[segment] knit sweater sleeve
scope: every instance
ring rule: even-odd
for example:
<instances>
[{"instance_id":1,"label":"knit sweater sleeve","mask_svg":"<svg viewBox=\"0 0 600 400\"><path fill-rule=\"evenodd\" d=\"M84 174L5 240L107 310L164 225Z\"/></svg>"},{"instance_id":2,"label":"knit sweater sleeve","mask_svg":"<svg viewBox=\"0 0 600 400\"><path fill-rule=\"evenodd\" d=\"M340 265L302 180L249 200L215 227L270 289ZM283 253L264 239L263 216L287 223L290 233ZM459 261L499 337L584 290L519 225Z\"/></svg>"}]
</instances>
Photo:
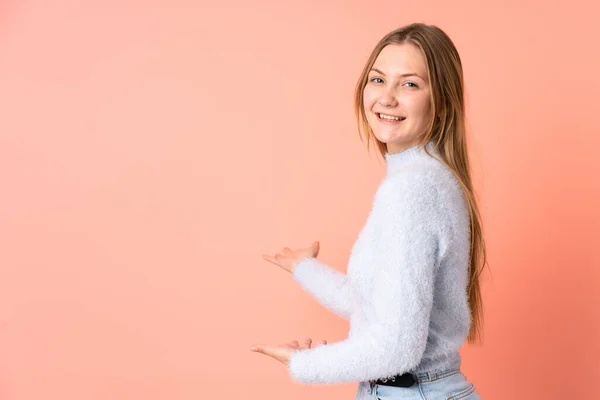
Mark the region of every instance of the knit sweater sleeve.
<instances>
[{"instance_id":1,"label":"knit sweater sleeve","mask_svg":"<svg viewBox=\"0 0 600 400\"><path fill-rule=\"evenodd\" d=\"M369 314L355 334L343 341L297 352L290 359L289 370L293 379L301 383L336 383L366 381L408 372L420 362L427 343L429 321L433 299L434 277L440 243L444 238L441 233L447 217L435 186L421 174L413 174L409 176L395 176L383 182L376 196L370 216L373 228L367 241L373 248L373 253L379 255L375 260L376 265L360 265L372 271L372 285L361 311Z\"/></svg>"},{"instance_id":2,"label":"knit sweater sleeve","mask_svg":"<svg viewBox=\"0 0 600 400\"><path fill-rule=\"evenodd\" d=\"M319 262L314 258L307 258L298 263L294 272L294 279L310 294L325 307L346 319L350 319L352 299L351 298L351 288L348 282L347 276L336 270Z\"/></svg>"}]
</instances>

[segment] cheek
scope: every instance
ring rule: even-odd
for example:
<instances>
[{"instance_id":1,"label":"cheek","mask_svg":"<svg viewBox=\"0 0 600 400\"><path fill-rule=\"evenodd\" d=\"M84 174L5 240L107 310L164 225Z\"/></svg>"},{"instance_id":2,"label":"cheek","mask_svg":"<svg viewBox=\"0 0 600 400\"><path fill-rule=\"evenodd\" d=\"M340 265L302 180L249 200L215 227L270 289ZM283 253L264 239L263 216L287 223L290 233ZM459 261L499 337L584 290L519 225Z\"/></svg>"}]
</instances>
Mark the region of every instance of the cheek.
<instances>
[{"instance_id":1,"label":"cheek","mask_svg":"<svg viewBox=\"0 0 600 400\"><path fill-rule=\"evenodd\" d=\"M423 96L422 98L414 99L413 100L410 107L413 115L418 115L424 118L427 118L431 112L431 107L430 100L428 96Z\"/></svg>"},{"instance_id":2,"label":"cheek","mask_svg":"<svg viewBox=\"0 0 600 400\"><path fill-rule=\"evenodd\" d=\"M366 88L363 92L363 106L365 110L365 112L367 112L372 108L374 103L376 99L376 94L371 91L367 89Z\"/></svg>"}]
</instances>

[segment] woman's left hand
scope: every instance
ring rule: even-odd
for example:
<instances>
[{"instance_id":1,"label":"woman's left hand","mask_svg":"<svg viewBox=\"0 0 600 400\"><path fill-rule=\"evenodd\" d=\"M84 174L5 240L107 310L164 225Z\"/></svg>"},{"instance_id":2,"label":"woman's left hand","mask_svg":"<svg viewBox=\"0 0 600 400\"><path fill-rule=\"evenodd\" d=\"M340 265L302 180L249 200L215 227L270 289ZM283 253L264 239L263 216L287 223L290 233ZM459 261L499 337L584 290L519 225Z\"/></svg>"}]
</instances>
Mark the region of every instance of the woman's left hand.
<instances>
[{"instance_id":1,"label":"woman's left hand","mask_svg":"<svg viewBox=\"0 0 600 400\"><path fill-rule=\"evenodd\" d=\"M255 345L251 347L251 351L258 352L270 356L275 359L287 365L288 365L291 358L297 351L307 349L311 349L312 339L307 338L303 341L302 346L296 340L276 346L260 345ZM320 344L324 345L328 343L324 339Z\"/></svg>"}]
</instances>

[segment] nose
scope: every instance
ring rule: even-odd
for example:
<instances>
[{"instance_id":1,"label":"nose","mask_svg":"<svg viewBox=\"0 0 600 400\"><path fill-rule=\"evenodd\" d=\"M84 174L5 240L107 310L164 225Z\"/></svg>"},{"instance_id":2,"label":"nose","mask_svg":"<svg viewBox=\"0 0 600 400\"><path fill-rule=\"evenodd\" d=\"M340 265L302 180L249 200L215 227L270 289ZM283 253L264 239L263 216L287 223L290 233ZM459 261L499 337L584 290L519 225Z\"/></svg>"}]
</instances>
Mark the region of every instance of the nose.
<instances>
[{"instance_id":1,"label":"nose","mask_svg":"<svg viewBox=\"0 0 600 400\"><path fill-rule=\"evenodd\" d=\"M387 88L381 95L379 99L379 103L383 106L388 107L393 107L397 105L397 101L394 95L394 93L392 88Z\"/></svg>"}]
</instances>

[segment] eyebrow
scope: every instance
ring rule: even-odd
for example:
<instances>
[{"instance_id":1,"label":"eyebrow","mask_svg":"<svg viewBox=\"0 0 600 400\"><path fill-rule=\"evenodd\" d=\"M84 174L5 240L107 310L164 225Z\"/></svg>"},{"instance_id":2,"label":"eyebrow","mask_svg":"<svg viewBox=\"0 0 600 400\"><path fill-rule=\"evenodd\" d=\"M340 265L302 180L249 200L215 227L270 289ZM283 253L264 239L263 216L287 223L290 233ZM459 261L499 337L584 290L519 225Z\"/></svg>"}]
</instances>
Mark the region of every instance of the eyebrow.
<instances>
[{"instance_id":1,"label":"eyebrow","mask_svg":"<svg viewBox=\"0 0 600 400\"><path fill-rule=\"evenodd\" d=\"M423 78L415 73L407 73L398 75L400 77L404 77L415 76L421 79L426 80ZM386 74L382 71L376 68L372 68L370 72L373 71L385 76Z\"/></svg>"}]
</instances>

